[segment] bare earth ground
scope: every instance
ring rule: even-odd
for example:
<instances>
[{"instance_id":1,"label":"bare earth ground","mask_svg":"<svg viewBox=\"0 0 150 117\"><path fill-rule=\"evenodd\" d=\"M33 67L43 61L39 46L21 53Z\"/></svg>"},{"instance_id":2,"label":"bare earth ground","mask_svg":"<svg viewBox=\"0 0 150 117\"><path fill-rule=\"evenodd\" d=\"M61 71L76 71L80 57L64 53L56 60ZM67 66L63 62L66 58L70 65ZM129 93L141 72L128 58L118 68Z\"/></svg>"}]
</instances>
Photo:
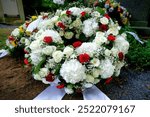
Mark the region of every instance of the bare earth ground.
<instances>
[{"instance_id":1,"label":"bare earth ground","mask_svg":"<svg viewBox=\"0 0 150 117\"><path fill-rule=\"evenodd\" d=\"M0 59L0 99L3 100L30 100L34 99L37 95L45 89L45 88L49 86L42 83L43 82L36 81L31 77L30 72L30 68L25 68L21 62L20 64L20 61L13 58L9 56L3 57L5 58ZM121 78L118 80L113 81L110 85L104 86L99 85L101 84L96 85L106 94L107 94L110 99L115 100L119 99L120 100L133 100L138 99L142 100L143 99L150 100L150 71L140 72L135 72L126 69L121 72ZM82 100L83 98L82 94L77 94L79 95L70 95L72 96L66 95L64 96L63 100Z\"/></svg>"}]
</instances>

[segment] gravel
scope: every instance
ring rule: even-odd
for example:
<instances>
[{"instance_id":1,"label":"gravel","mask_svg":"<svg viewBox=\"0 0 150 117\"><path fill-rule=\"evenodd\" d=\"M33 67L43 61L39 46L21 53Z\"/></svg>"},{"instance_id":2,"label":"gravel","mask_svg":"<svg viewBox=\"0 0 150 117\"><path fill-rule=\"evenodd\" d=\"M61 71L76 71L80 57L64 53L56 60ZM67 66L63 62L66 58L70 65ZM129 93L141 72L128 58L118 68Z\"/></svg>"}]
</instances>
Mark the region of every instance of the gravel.
<instances>
[{"instance_id":1,"label":"gravel","mask_svg":"<svg viewBox=\"0 0 150 117\"><path fill-rule=\"evenodd\" d=\"M115 100L150 100L150 71L137 72L132 70L127 69L123 69L120 75L121 76L120 78L123 82L119 85L114 84L116 83L112 83L103 90L108 96L110 99Z\"/></svg>"}]
</instances>

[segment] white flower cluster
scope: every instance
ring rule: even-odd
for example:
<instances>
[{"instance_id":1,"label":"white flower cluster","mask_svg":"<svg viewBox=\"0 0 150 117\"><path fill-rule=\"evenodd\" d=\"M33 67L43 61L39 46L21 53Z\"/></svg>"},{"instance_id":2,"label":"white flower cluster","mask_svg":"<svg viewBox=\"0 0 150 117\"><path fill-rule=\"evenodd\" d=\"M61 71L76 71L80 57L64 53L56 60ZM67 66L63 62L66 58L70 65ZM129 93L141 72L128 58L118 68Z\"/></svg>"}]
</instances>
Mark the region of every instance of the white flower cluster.
<instances>
[{"instance_id":1,"label":"white flower cluster","mask_svg":"<svg viewBox=\"0 0 150 117\"><path fill-rule=\"evenodd\" d=\"M64 4L65 0L53 0L54 3L59 4Z\"/></svg>"},{"instance_id":2,"label":"white flower cluster","mask_svg":"<svg viewBox=\"0 0 150 117\"><path fill-rule=\"evenodd\" d=\"M112 21L111 18L106 18L108 17L102 15L96 11L92 10L89 8L81 8L74 7L63 11L61 10L57 11L55 16L51 18L46 19L37 26L39 31L30 36L31 41L26 41L26 47L29 51L29 53L26 57L34 67L37 71L37 66L40 67L39 72L34 73L33 77L37 80L41 80L44 83L48 84L53 81L53 75L57 76L63 80L65 91L69 94L73 93L76 89L80 88L83 90L91 87L102 79L106 79L114 75L117 76L120 74L120 70L124 65L124 55L127 54L129 48L129 44L126 38L125 34L119 34L120 26ZM100 29L102 27L98 25L106 26L104 30ZM85 17L86 12L90 16Z\"/></svg>"}]
</instances>

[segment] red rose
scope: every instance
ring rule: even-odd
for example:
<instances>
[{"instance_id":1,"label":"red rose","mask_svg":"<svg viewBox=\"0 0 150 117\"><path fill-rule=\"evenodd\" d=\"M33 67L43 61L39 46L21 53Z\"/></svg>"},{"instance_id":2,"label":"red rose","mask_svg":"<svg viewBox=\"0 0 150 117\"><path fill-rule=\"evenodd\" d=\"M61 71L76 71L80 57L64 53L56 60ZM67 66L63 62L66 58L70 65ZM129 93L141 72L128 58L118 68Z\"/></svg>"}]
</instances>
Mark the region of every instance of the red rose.
<instances>
[{"instance_id":1,"label":"red rose","mask_svg":"<svg viewBox=\"0 0 150 117\"><path fill-rule=\"evenodd\" d=\"M67 15L71 15L73 13L71 11L67 10L66 13Z\"/></svg>"},{"instance_id":2,"label":"red rose","mask_svg":"<svg viewBox=\"0 0 150 117\"><path fill-rule=\"evenodd\" d=\"M65 29L65 25L61 22L58 22L57 26L58 24L58 28L59 27L63 29Z\"/></svg>"},{"instance_id":3,"label":"red rose","mask_svg":"<svg viewBox=\"0 0 150 117\"><path fill-rule=\"evenodd\" d=\"M43 40L45 43L49 44L53 42L53 40L51 36L45 36Z\"/></svg>"},{"instance_id":4,"label":"red rose","mask_svg":"<svg viewBox=\"0 0 150 117\"><path fill-rule=\"evenodd\" d=\"M120 61L122 61L124 59L124 55L123 52L119 52L118 55Z\"/></svg>"},{"instance_id":5,"label":"red rose","mask_svg":"<svg viewBox=\"0 0 150 117\"><path fill-rule=\"evenodd\" d=\"M14 37L10 36L8 38L10 41L14 41L16 39Z\"/></svg>"},{"instance_id":6,"label":"red rose","mask_svg":"<svg viewBox=\"0 0 150 117\"><path fill-rule=\"evenodd\" d=\"M29 54L27 50L24 49L24 53L27 54Z\"/></svg>"},{"instance_id":7,"label":"red rose","mask_svg":"<svg viewBox=\"0 0 150 117\"><path fill-rule=\"evenodd\" d=\"M43 20L48 18L47 14L46 16L43 16L42 18Z\"/></svg>"},{"instance_id":8,"label":"red rose","mask_svg":"<svg viewBox=\"0 0 150 117\"><path fill-rule=\"evenodd\" d=\"M103 25L103 24L99 26L99 29L103 31L109 30L108 29L108 25Z\"/></svg>"},{"instance_id":9,"label":"red rose","mask_svg":"<svg viewBox=\"0 0 150 117\"><path fill-rule=\"evenodd\" d=\"M111 34L106 38L110 41L113 41L117 38Z\"/></svg>"},{"instance_id":10,"label":"red rose","mask_svg":"<svg viewBox=\"0 0 150 117\"><path fill-rule=\"evenodd\" d=\"M113 78L111 77L109 77L105 82L105 84L110 84L110 82L111 82Z\"/></svg>"},{"instance_id":11,"label":"red rose","mask_svg":"<svg viewBox=\"0 0 150 117\"><path fill-rule=\"evenodd\" d=\"M77 41L73 43L73 47L76 48L82 45L82 42L78 41Z\"/></svg>"},{"instance_id":12,"label":"red rose","mask_svg":"<svg viewBox=\"0 0 150 117\"><path fill-rule=\"evenodd\" d=\"M86 14L86 12L84 11L80 13L83 18Z\"/></svg>"},{"instance_id":13,"label":"red rose","mask_svg":"<svg viewBox=\"0 0 150 117\"><path fill-rule=\"evenodd\" d=\"M60 84L56 86L58 89L61 89L65 87L65 85L64 84Z\"/></svg>"},{"instance_id":14,"label":"red rose","mask_svg":"<svg viewBox=\"0 0 150 117\"><path fill-rule=\"evenodd\" d=\"M54 74L50 73L46 76L46 81L51 82L55 81L54 80Z\"/></svg>"},{"instance_id":15,"label":"red rose","mask_svg":"<svg viewBox=\"0 0 150 117\"><path fill-rule=\"evenodd\" d=\"M29 64L28 59L24 59L24 64L27 65Z\"/></svg>"},{"instance_id":16,"label":"red rose","mask_svg":"<svg viewBox=\"0 0 150 117\"><path fill-rule=\"evenodd\" d=\"M89 62L90 58L90 56L88 54L84 53L85 54L80 54L79 57L80 64L81 63Z\"/></svg>"},{"instance_id":17,"label":"red rose","mask_svg":"<svg viewBox=\"0 0 150 117\"><path fill-rule=\"evenodd\" d=\"M26 22L25 24L27 29L28 25L29 27L30 22Z\"/></svg>"},{"instance_id":18,"label":"red rose","mask_svg":"<svg viewBox=\"0 0 150 117\"><path fill-rule=\"evenodd\" d=\"M107 14L105 14L104 17L107 17L105 18L110 19L110 16Z\"/></svg>"}]
</instances>

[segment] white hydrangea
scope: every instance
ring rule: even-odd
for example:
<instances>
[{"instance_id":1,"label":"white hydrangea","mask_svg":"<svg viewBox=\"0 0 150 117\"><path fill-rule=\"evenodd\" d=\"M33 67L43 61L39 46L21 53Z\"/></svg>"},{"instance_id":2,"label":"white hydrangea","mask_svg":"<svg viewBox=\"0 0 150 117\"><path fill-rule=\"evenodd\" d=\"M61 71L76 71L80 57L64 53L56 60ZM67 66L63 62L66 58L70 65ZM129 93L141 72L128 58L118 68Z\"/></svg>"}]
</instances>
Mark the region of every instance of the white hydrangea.
<instances>
[{"instance_id":1,"label":"white hydrangea","mask_svg":"<svg viewBox=\"0 0 150 117\"><path fill-rule=\"evenodd\" d=\"M41 46L42 44L41 40L34 40L36 41L32 41L32 42L29 47L31 47L29 48L33 51L40 50L43 48Z\"/></svg>"},{"instance_id":2,"label":"white hydrangea","mask_svg":"<svg viewBox=\"0 0 150 117\"><path fill-rule=\"evenodd\" d=\"M96 32L96 35L94 40L92 41L99 45L103 45L101 44L109 42L108 41L108 39L106 37L104 32L98 31L100 32Z\"/></svg>"},{"instance_id":3,"label":"white hydrangea","mask_svg":"<svg viewBox=\"0 0 150 117\"><path fill-rule=\"evenodd\" d=\"M59 51L55 51L52 55L53 58L56 63L62 62L61 61L63 57L63 52Z\"/></svg>"},{"instance_id":4,"label":"white hydrangea","mask_svg":"<svg viewBox=\"0 0 150 117\"><path fill-rule=\"evenodd\" d=\"M19 28L17 28L13 30L11 34L12 35L16 37L18 37L20 35L20 31Z\"/></svg>"},{"instance_id":5,"label":"white hydrangea","mask_svg":"<svg viewBox=\"0 0 150 117\"><path fill-rule=\"evenodd\" d=\"M114 67L109 59L105 59L101 61L100 70L101 68L101 78L106 79L112 76L114 72L115 66Z\"/></svg>"},{"instance_id":6,"label":"white hydrangea","mask_svg":"<svg viewBox=\"0 0 150 117\"><path fill-rule=\"evenodd\" d=\"M54 46L46 46L46 47L42 49L42 53L46 55L51 55L55 50L56 52L56 47Z\"/></svg>"},{"instance_id":7,"label":"white hydrangea","mask_svg":"<svg viewBox=\"0 0 150 117\"><path fill-rule=\"evenodd\" d=\"M72 15L76 16L80 16L80 13L83 11L81 9L76 7L73 7L68 10L72 12Z\"/></svg>"},{"instance_id":8,"label":"white hydrangea","mask_svg":"<svg viewBox=\"0 0 150 117\"><path fill-rule=\"evenodd\" d=\"M95 18L90 18L92 19L88 19L83 22L83 31L82 31L85 35L86 37L90 37L91 36L95 33L98 28L98 23L97 23Z\"/></svg>"},{"instance_id":9,"label":"white hydrangea","mask_svg":"<svg viewBox=\"0 0 150 117\"><path fill-rule=\"evenodd\" d=\"M32 62L32 64L36 65L34 66L38 65L39 62L43 59L41 54L39 53L30 53L30 58Z\"/></svg>"},{"instance_id":10,"label":"white hydrangea","mask_svg":"<svg viewBox=\"0 0 150 117\"><path fill-rule=\"evenodd\" d=\"M129 42L122 36L117 36L115 41L114 42L114 47L118 49L119 51L125 53L123 54L127 54L129 47Z\"/></svg>"},{"instance_id":11,"label":"white hydrangea","mask_svg":"<svg viewBox=\"0 0 150 117\"><path fill-rule=\"evenodd\" d=\"M76 49L77 54L79 55L85 53L89 54L91 57L92 57L95 52L96 54L96 52L98 48L97 44L95 43L88 42L86 43L82 43L82 45Z\"/></svg>"},{"instance_id":12,"label":"white hydrangea","mask_svg":"<svg viewBox=\"0 0 150 117\"><path fill-rule=\"evenodd\" d=\"M86 80L85 67L83 66L82 65L78 60L74 59L73 60L67 61L63 64L60 70L60 74L67 83L71 83L74 84L84 80L85 78Z\"/></svg>"}]
</instances>

